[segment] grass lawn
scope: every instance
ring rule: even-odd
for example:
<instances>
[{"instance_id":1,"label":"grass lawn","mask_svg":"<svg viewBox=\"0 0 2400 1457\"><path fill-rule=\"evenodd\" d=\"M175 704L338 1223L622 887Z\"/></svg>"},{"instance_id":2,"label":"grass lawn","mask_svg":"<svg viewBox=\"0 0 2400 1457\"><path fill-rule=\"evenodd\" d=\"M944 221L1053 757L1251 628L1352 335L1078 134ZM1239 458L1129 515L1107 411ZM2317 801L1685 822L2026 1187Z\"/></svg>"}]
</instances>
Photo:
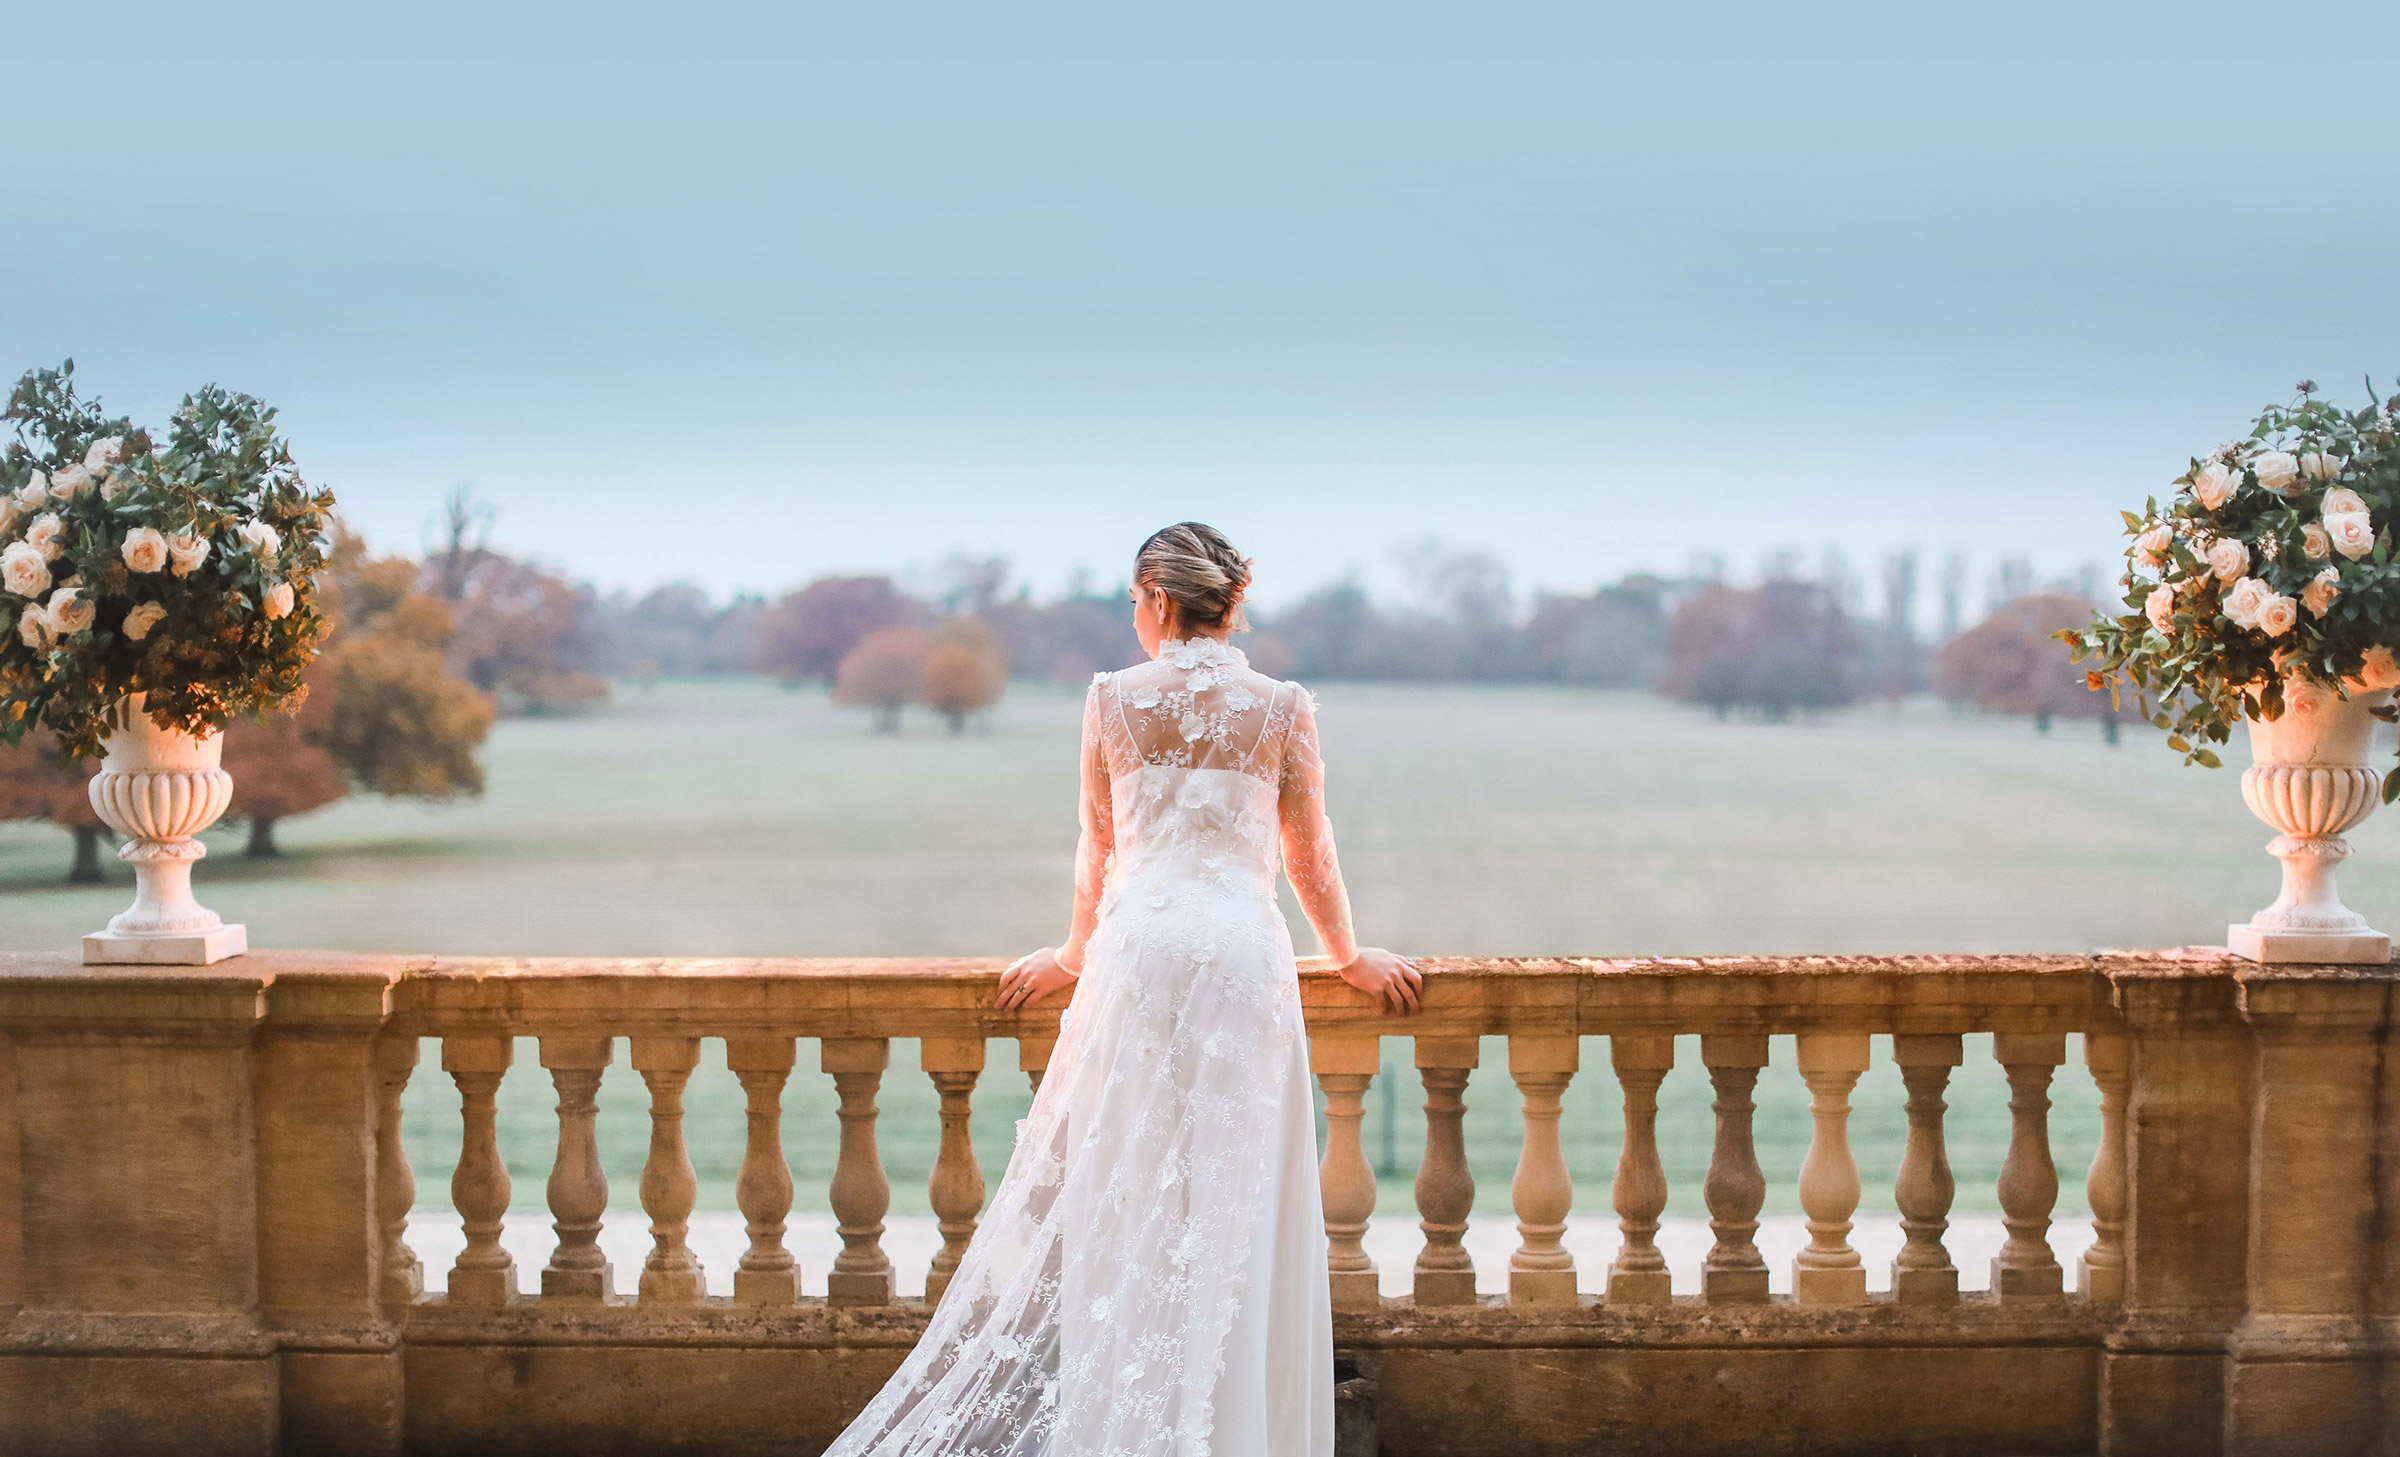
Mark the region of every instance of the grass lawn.
<instances>
[{"instance_id":1,"label":"grass lawn","mask_svg":"<svg viewBox=\"0 0 2400 1457\"><path fill-rule=\"evenodd\" d=\"M2225 924L2271 899L2276 871L2228 770L2188 770L2146 740L2108 748L2089 724L2037 736L2025 722L1959 718L1926 701L1774 726L1726 721L1636 695L1546 689L1332 684L1322 692L1334 814L1363 937L1420 953L1672 953L2080 949L2222 940ZM505 721L487 749L488 797L452 807L356 800L282 825L283 861L245 862L237 833L220 831L199 876L203 898L265 945L468 953L707 954L1010 953L1056 940L1064 925L1073 834L1078 693L1016 685L986 730L952 738L923 716L889 739L812 693L741 679L627 688L591 718ZM65 947L126 903L129 874L100 889L61 886L70 846L61 831L0 825L0 945ZM1988 1209L2007 1130L2005 1082L1978 1038L1951 1094L1951 1153L1962 1209ZM897 1211L920 1210L936 1135L933 1095L908 1043L895 1044L881 1133ZM1595 1039L1567 1099L1566 1138L1584 1210L1603 1209L1621 1123L1604 1044ZM740 1093L712 1042L690 1090L688 1132L706 1207L730 1207L742 1129ZM548 1082L527 1042L502 1089L502 1135L521 1207L539 1207L555 1134ZM1661 1129L1675 1213L1700 1214L1711 1092L1692 1045L1663 1087ZM1469 1088L1469 1144L1481 1209L1504 1210L1520 1124L1496 1040ZM1787 1038L1761 1082L1759 1134L1772 1211L1790 1212L1809 1120ZM456 1147L457 1098L430 1049L408 1096L408 1138L424 1205L443 1205ZM822 1207L834 1146L833 1091L806 1048L787 1101L787 1140L804 1207ZM1880 1043L1853 1121L1869 1208L1887 1207L1904 1127L1900 1081ZM1406 1043L1385 1047L1398 1075L1370 1097L1369 1153L1393 1152L1383 1209L1403 1210L1423 1126ZM601 1140L615 1199L631 1206L647 1134L643 1088L621 1055L602 1086ZM2078 1207L2097 1122L2089 1079L2072 1063L2059 1075L2053 1127L2065 1208ZM996 1043L978 1095L977 1145L995 1178L1027 1096L1010 1047ZM2400 923L2391 830L2370 821L2343 876L2346 899L2380 926Z\"/></svg>"}]
</instances>

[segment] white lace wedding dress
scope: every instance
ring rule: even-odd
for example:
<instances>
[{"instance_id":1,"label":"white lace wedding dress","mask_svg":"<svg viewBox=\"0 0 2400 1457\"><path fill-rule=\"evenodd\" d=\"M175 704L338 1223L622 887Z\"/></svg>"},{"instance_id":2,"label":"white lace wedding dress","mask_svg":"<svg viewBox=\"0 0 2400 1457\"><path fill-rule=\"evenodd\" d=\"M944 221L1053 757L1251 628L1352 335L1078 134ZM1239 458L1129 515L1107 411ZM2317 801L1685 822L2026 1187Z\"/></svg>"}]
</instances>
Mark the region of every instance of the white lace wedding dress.
<instances>
[{"instance_id":1,"label":"white lace wedding dress","mask_svg":"<svg viewBox=\"0 0 2400 1457\"><path fill-rule=\"evenodd\" d=\"M1330 1308L1307 1057L1292 945L1275 896L1279 854L1328 953L1345 961L1356 951L1322 791L1313 704L1304 689L1259 675L1229 645L1205 638L1165 643L1155 661L1094 679L1084 714L1082 831L1069 953L1084 948L1084 969L1006 1173L924 1337L896 1374L827 1452L835 1457L1329 1457L1332 1445Z\"/></svg>"}]
</instances>

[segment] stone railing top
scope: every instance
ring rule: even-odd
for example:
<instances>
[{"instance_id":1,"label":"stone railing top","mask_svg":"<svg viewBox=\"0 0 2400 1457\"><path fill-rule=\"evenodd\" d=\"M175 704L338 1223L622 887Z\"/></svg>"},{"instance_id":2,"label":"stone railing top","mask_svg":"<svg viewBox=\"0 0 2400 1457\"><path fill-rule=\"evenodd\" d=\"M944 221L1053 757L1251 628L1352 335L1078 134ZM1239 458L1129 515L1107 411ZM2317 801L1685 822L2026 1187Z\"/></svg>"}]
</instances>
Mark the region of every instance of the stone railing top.
<instances>
[{"instance_id":1,"label":"stone railing top","mask_svg":"<svg viewBox=\"0 0 2400 1457\"><path fill-rule=\"evenodd\" d=\"M86 967L67 954L0 953L0 1023L61 1033L132 1026L231 1035L261 1020L295 1031L375 1026L406 1035L945 1037L1044 1038L1055 1034L1059 1006L1000 1013L990 1006L1002 958L537 958L409 956L264 950L208 968ZM2064 1032L2115 1028L2128 998L2227 1001L2293 979L2389 985L2387 968L2256 967L2214 947L2102 954L1653 958L1430 957L1419 961L1428 974L1422 1011L1409 1017L1387 1016L1335 977L1322 959L1303 959L1301 984L1311 1032L1320 1037L1816 1032Z\"/></svg>"}]
</instances>

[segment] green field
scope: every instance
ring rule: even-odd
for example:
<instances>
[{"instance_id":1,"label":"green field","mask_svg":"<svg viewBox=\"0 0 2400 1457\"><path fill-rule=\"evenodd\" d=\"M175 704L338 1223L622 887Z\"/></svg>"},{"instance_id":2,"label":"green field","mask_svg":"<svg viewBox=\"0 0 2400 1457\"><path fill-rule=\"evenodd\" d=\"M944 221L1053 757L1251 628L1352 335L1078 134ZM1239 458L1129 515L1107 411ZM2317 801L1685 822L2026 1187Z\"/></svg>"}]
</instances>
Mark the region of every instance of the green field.
<instances>
[{"instance_id":1,"label":"green field","mask_svg":"<svg viewBox=\"0 0 2400 1457\"><path fill-rule=\"evenodd\" d=\"M1674 953L2080 949L2221 940L2225 923L2272 898L2275 872L2233 770L2186 770L2154 743L2107 747L2089 724L2037 736L2025 722L1961 717L1923 701L1780 725L1723 722L1643 696L1546 689L1332 684L1322 692L1333 807L1362 937L1414 953ZM504 721L488 747L489 795L458 807L356 800L283 826L284 861L244 862L237 833L220 832L199 875L204 898L263 945L472 953L705 954L1011 953L1056 940L1066 917L1079 693L1016 686L983 731L952 738L923 717L886 739L821 696L742 679L627 688L594 717ZM125 903L127 876L101 889L65 888L66 836L37 825L0 826L0 945L65 948ZM1960 1209L1987 1208L2006 1132L2005 1085L1984 1048L1972 1048L1950 1102ZM935 1135L931 1087L898 1043L881 1125L896 1211L921 1210ZM1604 1208L1620 1117L1603 1043L1593 1042L1569 1097L1566 1132L1584 1209ZM691 1089L689 1130L707 1207L730 1207L742 1127L739 1092L712 1043ZM555 1134L547 1079L526 1043L503 1089L503 1138L521 1206L539 1207ZM1700 1213L1710 1089L1690 1047L1664 1087L1661 1127L1677 1213ZM1504 1209L1519 1125L1497 1042L1468 1090L1471 1156L1483 1208ZM1760 1136L1772 1211L1789 1211L1808 1120L1788 1041L1761 1082ZM408 1137L424 1204L442 1204L456 1145L456 1099L431 1050L408 1096ZM804 1207L822 1207L833 1147L832 1088L805 1053L787 1105L787 1137ZM1903 1125L1898 1075L1881 1064L1861 1082L1854 1126L1870 1207L1887 1206ZM603 1084L602 1145L616 1199L630 1206L647 1134L640 1080L621 1059ZM2061 1071L2054 1128L2066 1208L2078 1205L2096 1123L2089 1081L2075 1064ZM2358 834L2345 896L2379 925L2400 923L2393 834L2378 820ZM995 1175L1027 1098L1009 1046L997 1043L978 1098L977 1146ZM1393 1041L1388 1211L1403 1208L1423 1124L1406 1042ZM1382 1092L1370 1099L1370 1153L1387 1144Z\"/></svg>"}]
</instances>

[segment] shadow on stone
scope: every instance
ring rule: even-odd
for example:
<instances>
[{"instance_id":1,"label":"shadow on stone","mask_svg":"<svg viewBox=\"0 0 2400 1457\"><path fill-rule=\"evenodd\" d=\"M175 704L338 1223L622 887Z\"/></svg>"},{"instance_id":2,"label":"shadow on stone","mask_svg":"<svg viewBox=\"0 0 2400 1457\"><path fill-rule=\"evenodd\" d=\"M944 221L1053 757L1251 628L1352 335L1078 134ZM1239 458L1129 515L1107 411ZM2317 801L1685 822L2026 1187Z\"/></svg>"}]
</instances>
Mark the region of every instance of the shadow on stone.
<instances>
[{"instance_id":1,"label":"shadow on stone","mask_svg":"<svg viewBox=\"0 0 2400 1457\"><path fill-rule=\"evenodd\" d=\"M1377 1377L1372 1361L1337 1354L1334 1365L1334 1457L1380 1457L1377 1412Z\"/></svg>"}]
</instances>

